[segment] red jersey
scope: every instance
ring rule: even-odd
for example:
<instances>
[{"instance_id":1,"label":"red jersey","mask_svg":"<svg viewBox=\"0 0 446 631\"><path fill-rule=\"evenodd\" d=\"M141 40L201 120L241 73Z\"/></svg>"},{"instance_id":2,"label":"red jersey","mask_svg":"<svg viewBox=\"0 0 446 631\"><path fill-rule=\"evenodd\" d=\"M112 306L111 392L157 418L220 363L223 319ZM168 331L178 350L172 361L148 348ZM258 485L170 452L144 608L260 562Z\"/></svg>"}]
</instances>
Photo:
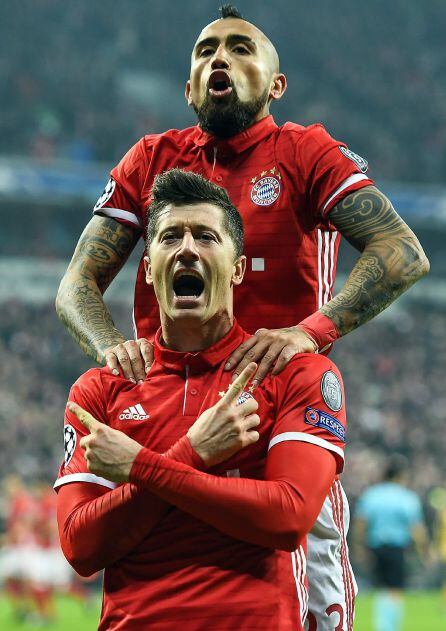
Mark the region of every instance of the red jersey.
<instances>
[{"instance_id":1,"label":"red jersey","mask_svg":"<svg viewBox=\"0 0 446 631\"><path fill-rule=\"evenodd\" d=\"M95 214L110 216L145 233L151 188L156 175L174 167L193 171L224 187L243 218L245 229L245 253L249 261L243 284L234 290L234 312L243 328L252 334L259 328L279 328L294 325L313 313L330 300L335 278L339 235L328 219L329 210L343 197L353 191L373 183L366 173L368 163L330 136L320 123L305 127L290 122L279 128L270 115L230 139L222 140L204 132L197 126L144 137L135 144L111 172L111 178L94 209ZM158 304L152 287L147 286L141 260L136 282L134 316L136 337L152 337L159 326Z\"/></svg>"},{"instance_id":2,"label":"red jersey","mask_svg":"<svg viewBox=\"0 0 446 631\"><path fill-rule=\"evenodd\" d=\"M100 629L171 629L178 623L189 631L210 628L214 630L229 629L300 630L306 613L305 550L304 542L292 553L252 544L230 536L173 506L144 539L126 555L106 568L104 579L104 600ZM180 353L161 347L158 334L155 340L155 361L144 383L136 385L103 369L93 369L84 374L71 389L70 397L99 420L125 433L154 452L163 453L183 436L201 413L216 403L229 385L231 376L223 370L226 359L248 336L236 323L229 333L211 348L199 353ZM269 449L280 443L289 445L294 441L310 443L330 452L335 456L337 473L342 470L346 419L343 387L340 373L331 360L321 355L303 354L294 358L280 375L267 378L253 393L259 404L260 440L209 471L213 476L263 479ZM114 484L89 472L79 442L88 432L67 409L65 420L65 460L60 469L56 487L72 482L88 482L114 488ZM253 396L245 391L242 398Z\"/></svg>"}]
</instances>

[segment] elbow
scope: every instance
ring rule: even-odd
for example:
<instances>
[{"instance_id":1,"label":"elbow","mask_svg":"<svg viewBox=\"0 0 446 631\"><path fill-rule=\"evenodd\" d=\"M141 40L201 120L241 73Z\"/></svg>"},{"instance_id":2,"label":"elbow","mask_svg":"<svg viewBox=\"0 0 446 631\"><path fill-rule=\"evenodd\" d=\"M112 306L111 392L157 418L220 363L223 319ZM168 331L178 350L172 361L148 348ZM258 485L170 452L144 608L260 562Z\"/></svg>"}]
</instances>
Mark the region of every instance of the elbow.
<instances>
[{"instance_id":1,"label":"elbow","mask_svg":"<svg viewBox=\"0 0 446 631\"><path fill-rule=\"evenodd\" d=\"M428 274L430 270L430 262L421 246L418 255L418 278L420 279L424 276Z\"/></svg>"},{"instance_id":2,"label":"elbow","mask_svg":"<svg viewBox=\"0 0 446 631\"><path fill-rule=\"evenodd\" d=\"M429 273L430 269L430 262L417 238L414 236L412 240L412 259L411 263L408 268L408 272L412 277L414 283Z\"/></svg>"},{"instance_id":3,"label":"elbow","mask_svg":"<svg viewBox=\"0 0 446 631\"><path fill-rule=\"evenodd\" d=\"M87 556L83 550L79 549L74 546L61 542L61 546L65 557L72 568L82 577L87 578L99 571L103 569L94 558Z\"/></svg>"},{"instance_id":4,"label":"elbow","mask_svg":"<svg viewBox=\"0 0 446 631\"><path fill-rule=\"evenodd\" d=\"M286 533L282 536L277 549L279 549L288 552L293 552L298 549L306 535L307 535L310 529L309 527L307 530L301 527L293 527L290 531Z\"/></svg>"},{"instance_id":5,"label":"elbow","mask_svg":"<svg viewBox=\"0 0 446 631\"><path fill-rule=\"evenodd\" d=\"M66 295L65 288L66 280L65 275L61 281L56 295L55 302L55 308L57 315L62 321L64 316L65 311L66 299Z\"/></svg>"}]
</instances>

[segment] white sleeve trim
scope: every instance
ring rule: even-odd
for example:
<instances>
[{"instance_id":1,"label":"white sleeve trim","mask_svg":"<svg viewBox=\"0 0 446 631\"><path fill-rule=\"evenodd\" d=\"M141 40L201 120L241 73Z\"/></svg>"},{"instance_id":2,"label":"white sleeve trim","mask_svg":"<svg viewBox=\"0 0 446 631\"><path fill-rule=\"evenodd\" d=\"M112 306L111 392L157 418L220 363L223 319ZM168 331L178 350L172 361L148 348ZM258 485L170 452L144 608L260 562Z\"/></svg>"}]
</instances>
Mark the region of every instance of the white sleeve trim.
<instances>
[{"instance_id":1,"label":"white sleeve trim","mask_svg":"<svg viewBox=\"0 0 446 631\"><path fill-rule=\"evenodd\" d=\"M98 208L94 210L94 214L105 215L110 217L119 219L123 219L132 223L141 228L141 223L138 217L134 214L126 210L104 207L106 208Z\"/></svg>"},{"instance_id":2,"label":"white sleeve trim","mask_svg":"<svg viewBox=\"0 0 446 631\"><path fill-rule=\"evenodd\" d=\"M325 203L322 208L322 215L330 203L337 195L350 186L360 181L364 180L368 180L369 178L368 176L362 173L355 173L348 177L334 192L328 199Z\"/></svg>"},{"instance_id":3,"label":"white sleeve trim","mask_svg":"<svg viewBox=\"0 0 446 631\"><path fill-rule=\"evenodd\" d=\"M278 443L286 441L300 441L310 443L336 453L344 460L344 453L342 449L326 440L316 436L302 432L285 432L274 437L269 443L268 450Z\"/></svg>"},{"instance_id":4,"label":"white sleeve trim","mask_svg":"<svg viewBox=\"0 0 446 631\"><path fill-rule=\"evenodd\" d=\"M56 488L63 485L74 482L86 482L98 484L106 487L110 489L116 488L116 483L110 481L104 478L95 475L90 473L77 473L75 474L69 474L57 479L53 487Z\"/></svg>"}]
</instances>

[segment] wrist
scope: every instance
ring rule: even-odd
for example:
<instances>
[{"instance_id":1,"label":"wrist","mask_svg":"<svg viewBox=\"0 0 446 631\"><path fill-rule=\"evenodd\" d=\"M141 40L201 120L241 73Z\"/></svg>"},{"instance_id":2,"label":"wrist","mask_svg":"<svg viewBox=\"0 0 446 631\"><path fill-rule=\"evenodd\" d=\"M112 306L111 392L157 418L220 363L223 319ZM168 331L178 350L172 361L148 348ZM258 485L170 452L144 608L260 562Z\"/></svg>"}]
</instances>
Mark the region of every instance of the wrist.
<instances>
[{"instance_id":1,"label":"wrist","mask_svg":"<svg viewBox=\"0 0 446 631\"><path fill-rule=\"evenodd\" d=\"M189 438L186 434L174 444L169 450L164 453L164 456L186 464L198 470L203 470L207 468L207 466L204 460L198 452L192 445Z\"/></svg>"},{"instance_id":2,"label":"wrist","mask_svg":"<svg viewBox=\"0 0 446 631\"><path fill-rule=\"evenodd\" d=\"M298 325L315 343L320 353L323 350L339 338L340 334L332 320L317 310L316 312L311 315L300 322Z\"/></svg>"}]
</instances>

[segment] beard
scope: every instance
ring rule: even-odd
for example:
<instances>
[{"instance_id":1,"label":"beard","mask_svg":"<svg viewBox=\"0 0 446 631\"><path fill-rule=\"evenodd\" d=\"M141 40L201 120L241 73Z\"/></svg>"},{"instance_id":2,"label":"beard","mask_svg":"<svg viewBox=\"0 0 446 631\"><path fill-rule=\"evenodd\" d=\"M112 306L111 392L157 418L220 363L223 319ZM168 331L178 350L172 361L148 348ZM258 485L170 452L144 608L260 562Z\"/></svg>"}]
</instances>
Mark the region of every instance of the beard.
<instances>
[{"instance_id":1,"label":"beard","mask_svg":"<svg viewBox=\"0 0 446 631\"><path fill-rule=\"evenodd\" d=\"M214 101L208 91L203 102L199 108L193 103L193 107L197 115L199 124L202 130L221 138L228 138L234 136L253 124L255 121L256 117L268 101L268 87L261 96L247 102L241 102L234 87L228 99L223 102Z\"/></svg>"}]
</instances>

